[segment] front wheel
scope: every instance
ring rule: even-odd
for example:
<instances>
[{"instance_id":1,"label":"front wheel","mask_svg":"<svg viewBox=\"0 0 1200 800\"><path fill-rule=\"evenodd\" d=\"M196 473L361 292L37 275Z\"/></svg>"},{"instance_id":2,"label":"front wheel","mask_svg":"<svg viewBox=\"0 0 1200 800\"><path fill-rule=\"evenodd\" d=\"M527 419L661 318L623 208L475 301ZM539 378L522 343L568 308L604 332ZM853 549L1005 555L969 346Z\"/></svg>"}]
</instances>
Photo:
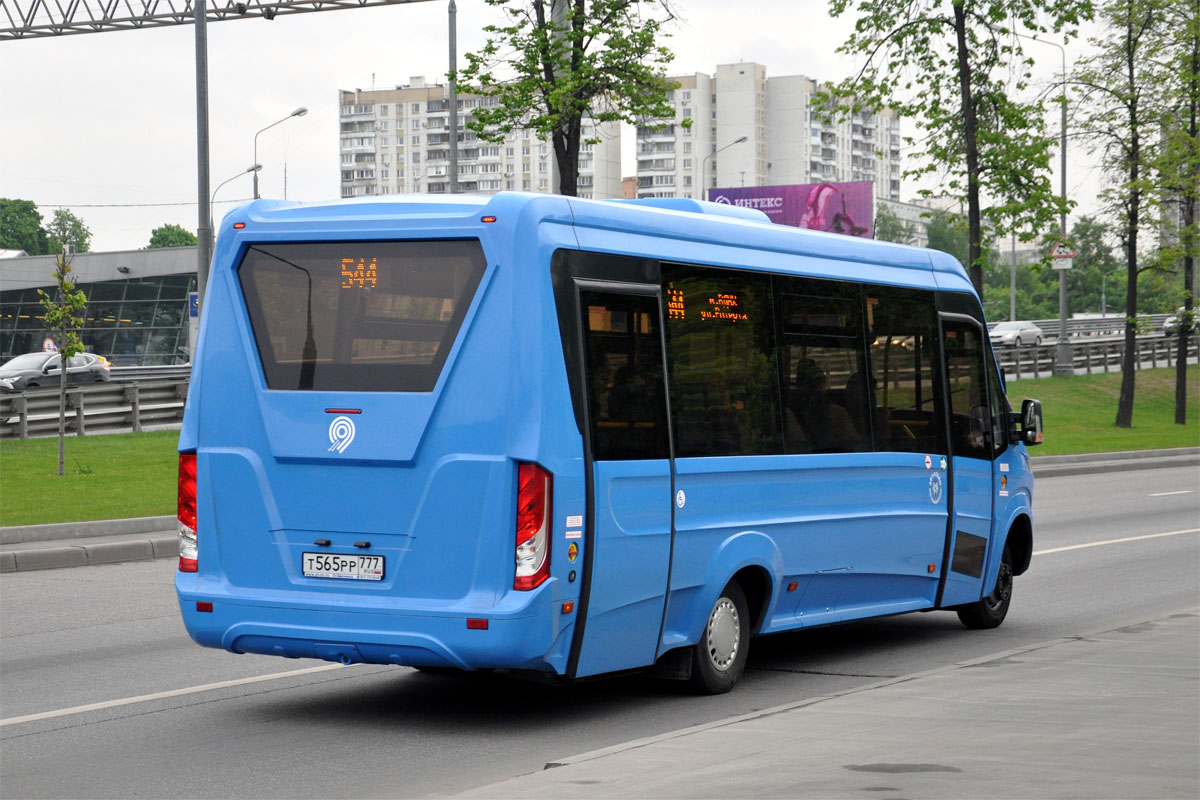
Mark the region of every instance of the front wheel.
<instances>
[{"instance_id":1,"label":"front wheel","mask_svg":"<svg viewBox=\"0 0 1200 800\"><path fill-rule=\"evenodd\" d=\"M1005 544L996 584L992 592L978 601L955 609L962 624L971 629L991 629L999 626L1005 618L1011 603L1014 573L1009 547Z\"/></svg>"},{"instance_id":2,"label":"front wheel","mask_svg":"<svg viewBox=\"0 0 1200 800\"><path fill-rule=\"evenodd\" d=\"M707 694L716 694L728 692L738 680L747 662L749 638L749 617L746 598L738 582L729 583L721 593L711 610L700 640L692 649L692 670L690 682L695 691Z\"/></svg>"}]
</instances>

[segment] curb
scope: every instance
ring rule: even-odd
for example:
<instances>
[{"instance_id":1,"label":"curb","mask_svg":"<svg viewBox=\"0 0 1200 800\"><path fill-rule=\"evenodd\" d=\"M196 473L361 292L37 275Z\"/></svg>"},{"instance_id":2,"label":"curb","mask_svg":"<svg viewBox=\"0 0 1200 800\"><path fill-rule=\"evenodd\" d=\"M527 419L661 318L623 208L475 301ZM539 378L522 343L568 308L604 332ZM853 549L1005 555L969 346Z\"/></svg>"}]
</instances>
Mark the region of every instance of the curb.
<instances>
[{"instance_id":1,"label":"curb","mask_svg":"<svg viewBox=\"0 0 1200 800\"><path fill-rule=\"evenodd\" d=\"M4 573L88 566L175 557L179 554L178 536L159 535L144 538L124 539L113 541L98 541L85 544L20 549L0 552L0 573Z\"/></svg>"},{"instance_id":2,"label":"curb","mask_svg":"<svg viewBox=\"0 0 1200 800\"><path fill-rule=\"evenodd\" d=\"M58 540L157 532L169 530L176 526L176 518L172 515L80 522L58 523L35 525L0 527L0 545L5 545Z\"/></svg>"},{"instance_id":3,"label":"curb","mask_svg":"<svg viewBox=\"0 0 1200 800\"><path fill-rule=\"evenodd\" d=\"M1030 464L1035 478L1105 473L1200 465L1200 447L1185 447L1172 449L1131 451L1090 454L1031 457Z\"/></svg>"}]
</instances>

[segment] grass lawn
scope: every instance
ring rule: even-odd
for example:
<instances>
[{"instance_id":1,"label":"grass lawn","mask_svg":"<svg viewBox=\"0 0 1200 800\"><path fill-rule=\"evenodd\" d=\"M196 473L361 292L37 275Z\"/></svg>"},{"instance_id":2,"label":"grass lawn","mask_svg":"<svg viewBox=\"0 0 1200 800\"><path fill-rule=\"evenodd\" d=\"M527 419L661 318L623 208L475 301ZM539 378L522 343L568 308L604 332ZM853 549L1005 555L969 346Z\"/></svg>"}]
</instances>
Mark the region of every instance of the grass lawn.
<instances>
[{"instance_id":1,"label":"grass lawn","mask_svg":"<svg viewBox=\"0 0 1200 800\"><path fill-rule=\"evenodd\" d=\"M0 441L0 525L6 526L175 514L178 459L176 449L179 431L158 431L142 433L80 436L67 435L65 447L64 476L57 477L57 437Z\"/></svg>"},{"instance_id":2,"label":"grass lawn","mask_svg":"<svg viewBox=\"0 0 1200 800\"><path fill-rule=\"evenodd\" d=\"M1175 368L1139 370L1136 375L1132 428L1122 429L1114 426L1120 389L1121 374L1116 373L1010 381L1007 388L1008 397L1017 411L1023 398L1037 398L1044 404L1045 442L1029 451L1033 456L1200 446L1200 368L1192 364L1188 371L1187 425L1181 426L1174 424Z\"/></svg>"},{"instance_id":3,"label":"grass lawn","mask_svg":"<svg viewBox=\"0 0 1200 800\"><path fill-rule=\"evenodd\" d=\"M67 438L64 477L57 477L57 438L0 441L0 525L18 525L174 514L175 510L177 470L177 431ZM1016 409L1027 396L1043 402L1046 428L1045 443L1030 450L1034 456L1058 454L1200 446L1200 369L1194 366L1189 369L1187 426L1174 425L1174 369L1138 371L1132 429L1118 429L1114 425L1120 381L1118 373L1009 382L1008 393Z\"/></svg>"}]
</instances>

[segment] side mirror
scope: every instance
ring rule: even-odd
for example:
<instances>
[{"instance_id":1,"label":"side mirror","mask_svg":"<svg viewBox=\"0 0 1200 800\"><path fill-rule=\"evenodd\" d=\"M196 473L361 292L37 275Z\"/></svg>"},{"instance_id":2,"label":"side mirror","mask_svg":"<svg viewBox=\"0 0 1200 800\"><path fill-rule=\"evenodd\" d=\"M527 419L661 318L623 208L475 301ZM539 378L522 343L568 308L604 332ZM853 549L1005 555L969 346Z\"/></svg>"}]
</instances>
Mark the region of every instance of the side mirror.
<instances>
[{"instance_id":1,"label":"side mirror","mask_svg":"<svg viewBox=\"0 0 1200 800\"><path fill-rule=\"evenodd\" d=\"M1044 433L1043 413L1040 401L1035 399L1027 399L1022 402L1021 421L1021 440L1027 447L1043 443Z\"/></svg>"}]
</instances>

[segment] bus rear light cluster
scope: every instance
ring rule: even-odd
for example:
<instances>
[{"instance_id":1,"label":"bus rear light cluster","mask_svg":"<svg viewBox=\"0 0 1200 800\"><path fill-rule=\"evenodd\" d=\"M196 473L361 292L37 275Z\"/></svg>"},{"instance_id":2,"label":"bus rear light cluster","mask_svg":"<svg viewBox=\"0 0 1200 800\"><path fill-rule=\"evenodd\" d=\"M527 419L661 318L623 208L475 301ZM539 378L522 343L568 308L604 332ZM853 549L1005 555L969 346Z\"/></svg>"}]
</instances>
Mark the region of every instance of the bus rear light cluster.
<instances>
[{"instance_id":1,"label":"bus rear light cluster","mask_svg":"<svg viewBox=\"0 0 1200 800\"><path fill-rule=\"evenodd\" d=\"M519 463L518 468L518 481L514 589L525 591L534 589L548 578L550 570L552 475L539 465L531 463Z\"/></svg>"},{"instance_id":2,"label":"bus rear light cluster","mask_svg":"<svg viewBox=\"0 0 1200 800\"><path fill-rule=\"evenodd\" d=\"M180 555L178 569L182 572L198 572L196 493L196 453L179 453L177 512Z\"/></svg>"}]
</instances>

